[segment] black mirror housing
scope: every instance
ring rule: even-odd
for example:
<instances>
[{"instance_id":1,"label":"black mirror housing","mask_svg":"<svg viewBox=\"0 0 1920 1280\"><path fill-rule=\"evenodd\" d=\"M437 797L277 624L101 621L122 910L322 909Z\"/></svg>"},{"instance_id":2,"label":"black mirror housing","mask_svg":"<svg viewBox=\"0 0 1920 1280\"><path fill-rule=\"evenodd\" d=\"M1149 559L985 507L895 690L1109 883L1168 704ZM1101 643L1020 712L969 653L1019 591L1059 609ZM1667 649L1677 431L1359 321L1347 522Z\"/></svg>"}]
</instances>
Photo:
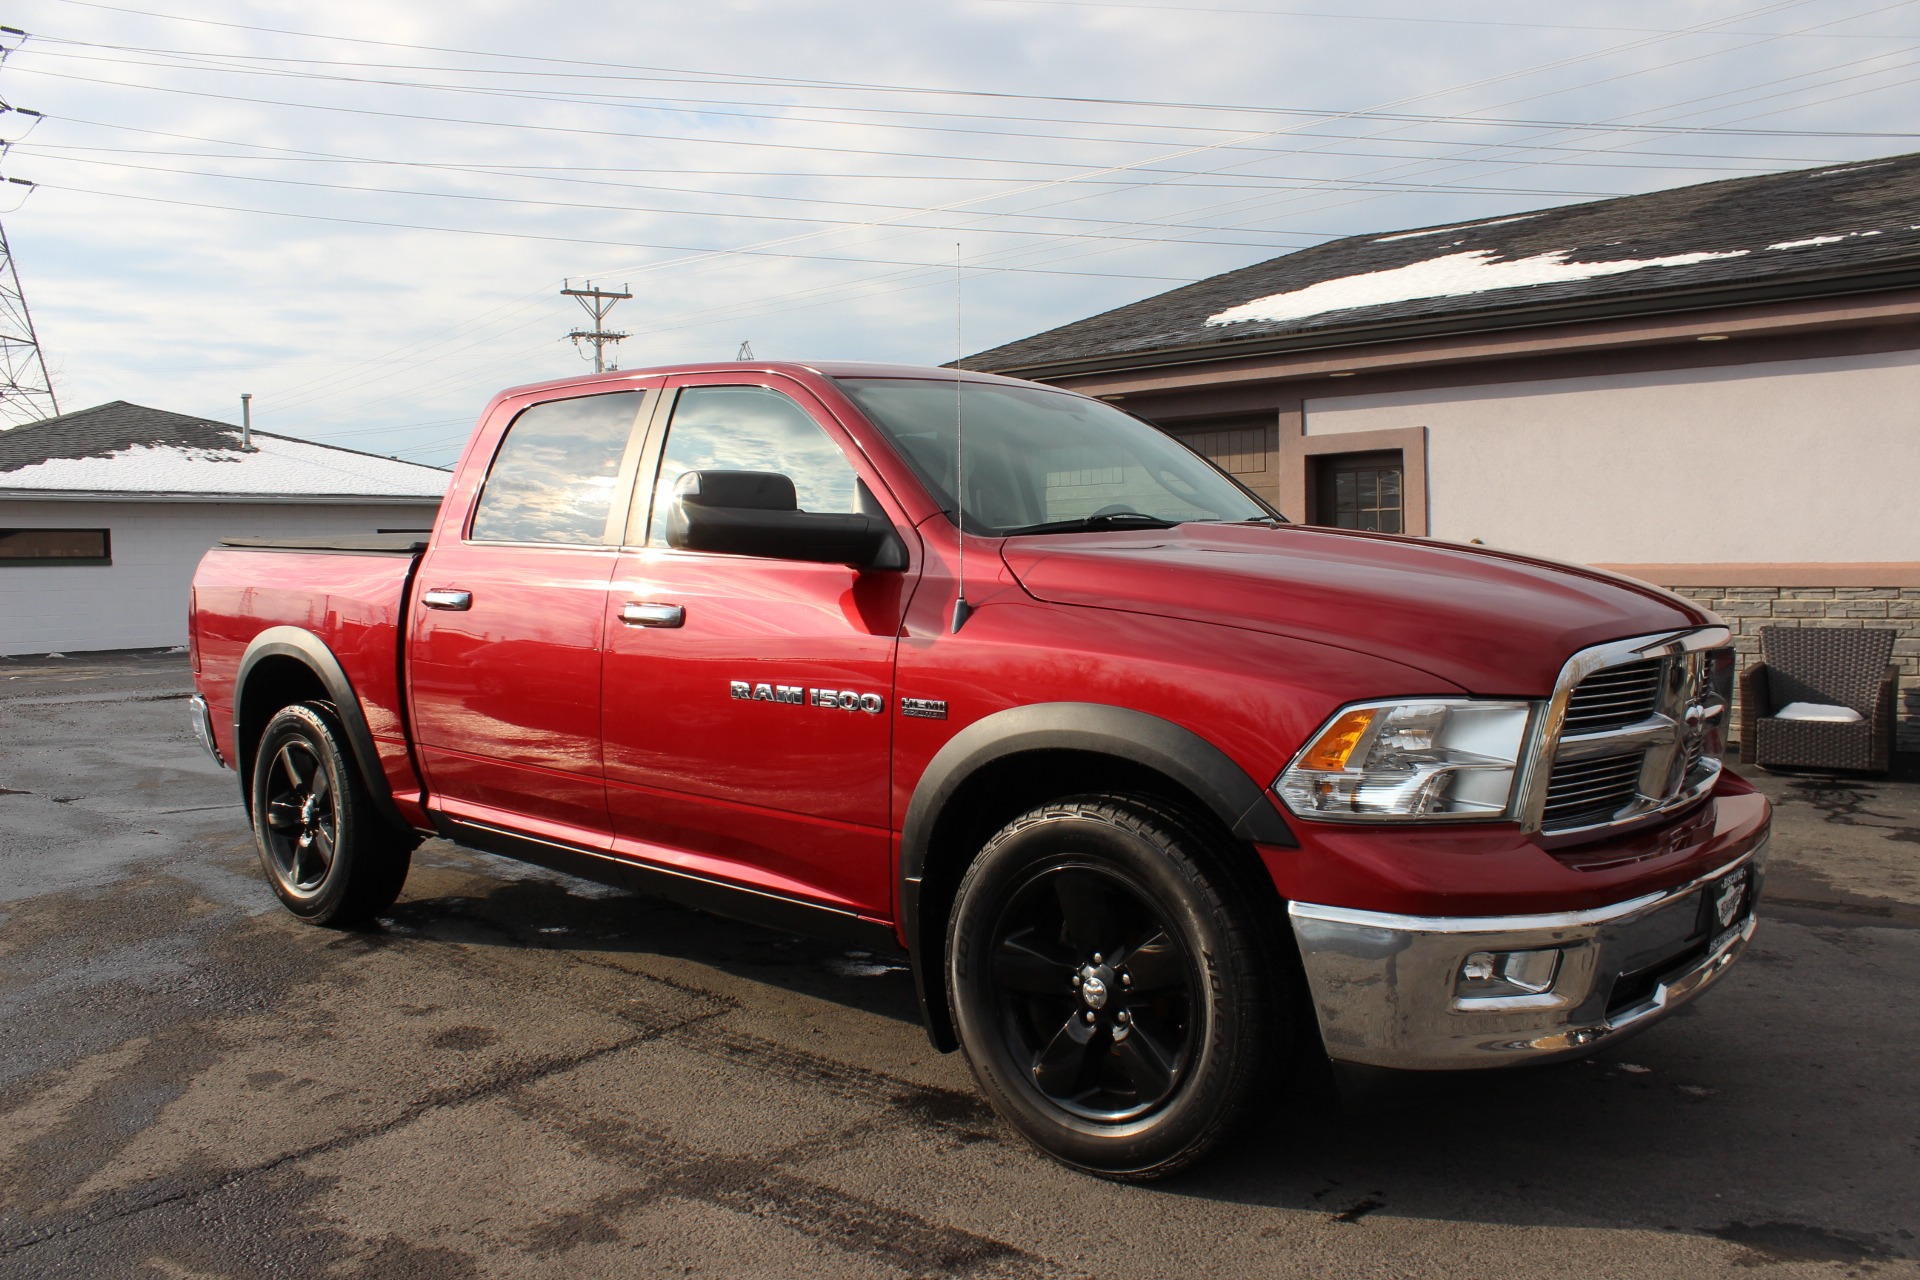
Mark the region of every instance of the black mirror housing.
<instances>
[{"instance_id":1,"label":"black mirror housing","mask_svg":"<svg viewBox=\"0 0 1920 1280\"><path fill-rule=\"evenodd\" d=\"M798 510L794 482L781 473L705 471L682 476L666 520L667 543L674 549L879 568L904 568L905 556L889 520L869 514L810 513Z\"/></svg>"}]
</instances>

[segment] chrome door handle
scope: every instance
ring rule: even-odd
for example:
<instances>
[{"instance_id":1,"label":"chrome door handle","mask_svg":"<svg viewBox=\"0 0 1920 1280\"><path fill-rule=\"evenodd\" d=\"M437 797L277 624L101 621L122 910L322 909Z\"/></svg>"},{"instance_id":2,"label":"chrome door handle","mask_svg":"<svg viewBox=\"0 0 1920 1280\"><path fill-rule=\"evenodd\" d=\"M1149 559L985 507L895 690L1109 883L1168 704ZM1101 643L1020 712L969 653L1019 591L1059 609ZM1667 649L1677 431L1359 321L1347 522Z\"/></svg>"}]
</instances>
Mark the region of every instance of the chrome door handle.
<instances>
[{"instance_id":1,"label":"chrome door handle","mask_svg":"<svg viewBox=\"0 0 1920 1280\"><path fill-rule=\"evenodd\" d=\"M421 598L423 605L428 608L444 610L465 611L471 608L472 600L472 592L464 590L440 588L423 591Z\"/></svg>"},{"instance_id":2,"label":"chrome door handle","mask_svg":"<svg viewBox=\"0 0 1920 1280\"><path fill-rule=\"evenodd\" d=\"M620 614L621 622L630 625L661 628L678 628L683 626L685 621L685 608L679 605L647 602L627 602L622 607Z\"/></svg>"}]
</instances>

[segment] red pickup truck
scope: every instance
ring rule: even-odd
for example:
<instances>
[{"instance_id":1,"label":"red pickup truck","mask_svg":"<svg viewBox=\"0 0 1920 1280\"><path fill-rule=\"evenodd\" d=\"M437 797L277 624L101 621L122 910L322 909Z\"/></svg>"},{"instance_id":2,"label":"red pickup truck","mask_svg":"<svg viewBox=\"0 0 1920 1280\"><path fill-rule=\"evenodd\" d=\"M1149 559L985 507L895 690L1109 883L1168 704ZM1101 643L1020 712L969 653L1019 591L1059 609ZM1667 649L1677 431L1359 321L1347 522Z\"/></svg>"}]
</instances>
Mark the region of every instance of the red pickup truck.
<instances>
[{"instance_id":1,"label":"red pickup truck","mask_svg":"<svg viewBox=\"0 0 1920 1280\"><path fill-rule=\"evenodd\" d=\"M622 372L512 389L493 399L465 451L429 538L216 547L200 565L190 599L196 731L239 776L267 878L288 909L318 924L362 922L394 902L416 843L429 834L783 928L906 949L934 1044L964 1050L983 1091L1006 1120L1059 1160L1112 1177L1154 1177L1190 1163L1265 1101L1304 1054L1380 1069L1490 1068L1578 1055L1667 1015L1721 976L1750 939L1771 812L1763 796L1720 766L1732 664L1727 628L1688 600L1627 578L1481 547L1292 524L1203 459L1111 404L1035 384L942 368L737 363Z\"/></svg>"}]
</instances>

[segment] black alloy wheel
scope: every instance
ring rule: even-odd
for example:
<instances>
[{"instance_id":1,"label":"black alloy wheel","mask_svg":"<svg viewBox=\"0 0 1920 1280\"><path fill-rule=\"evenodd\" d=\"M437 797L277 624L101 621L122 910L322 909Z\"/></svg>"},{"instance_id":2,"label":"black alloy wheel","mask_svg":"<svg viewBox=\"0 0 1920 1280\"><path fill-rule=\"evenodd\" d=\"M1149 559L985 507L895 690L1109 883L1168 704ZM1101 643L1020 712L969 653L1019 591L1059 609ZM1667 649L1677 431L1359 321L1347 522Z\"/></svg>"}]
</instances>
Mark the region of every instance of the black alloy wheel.
<instances>
[{"instance_id":1,"label":"black alloy wheel","mask_svg":"<svg viewBox=\"0 0 1920 1280\"><path fill-rule=\"evenodd\" d=\"M1002 1034L1011 1057L1027 1062L1035 1088L1055 1105L1082 1118L1109 1123L1137 1118L1164 1104L1176 1091L1192 1059L1198 1020L1200 983L1193 956L1142 887L1105 863L1073 860L1046 864L1029 873L1013 890L991 935L992 982L1003 1017Z\"/></svg>"},{"instance_id":2,"label":"black alloy wheel","mask_svg":"<svg viewBox=\"0 0 1920 1280\"><path fill-rule=\"evenodd\" d=\"M319 702L285 707L271 719L260 737L253 759L251 806L256 847L264 871L277 896L290 911L314 924L347 926L364 922L390 906L404 885L417 836L386 824L370 801L333 708Z\"/></svg>"},{"instance_id":3,"label":"black alloy wheel","mask_svg":"<svg viewBox=\"0 0 1920 1280\"><path fill-rule=\"evenodd\" d=\"M977 1081L997 1112L1042 1150L1070 1165L1109 1177L1138 1180L1160 1177L1188 1166L1240 1127L1257 1098L1280 1083L1274 1076L1297 1020L1280 1016L1291 975L1271 959L1258 924L1283 937L1284 915L1275 930L1226 870L1230 852L1207 824L1153 797L1091 794L1051 803L1019 816L987 842L959 885L948 930L947 984L957 1031Z\"/></svg>"},{"instance_id":4,"label":"black alloy wheel","mask_svg":"<svg viewBox=\"0 0 1920 1280\"><path fill-rule=\"evenodd\" d=\"M340 796L326 764L311 741L291 736L280 746L266 767L265 828L261 839L270 873L284 893L307 899L320 891L334 862L340 818Z\"/></svg>"}]
</instances>

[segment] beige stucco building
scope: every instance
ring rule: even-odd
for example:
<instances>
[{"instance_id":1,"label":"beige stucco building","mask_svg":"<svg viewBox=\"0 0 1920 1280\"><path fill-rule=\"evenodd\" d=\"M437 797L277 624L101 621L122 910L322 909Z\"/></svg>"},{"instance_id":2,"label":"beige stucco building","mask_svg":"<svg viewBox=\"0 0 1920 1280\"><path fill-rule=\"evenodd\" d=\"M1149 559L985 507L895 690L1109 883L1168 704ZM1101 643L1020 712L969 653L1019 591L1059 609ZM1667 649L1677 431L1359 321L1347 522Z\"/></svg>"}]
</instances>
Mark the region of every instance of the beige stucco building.
<instances>
[{"instance_id":1,"label":"beige stucco building","mask_svg":"<svg viewBox=\"0 0 1920 1280\"><path fill-rule=\"evenodd\" d=\"M1762 625L1890 626L1900 631L1901 749L1920 750L1920 330L1920 155L1711 184L1485 222L1342 240L1231 273L967 358L966 366L1048 381L1111 399L1192 444L1296 519L1497 546L1624 571L1705 601L1732 624L1748 654Z\"/></svg>"}]
</instances>

